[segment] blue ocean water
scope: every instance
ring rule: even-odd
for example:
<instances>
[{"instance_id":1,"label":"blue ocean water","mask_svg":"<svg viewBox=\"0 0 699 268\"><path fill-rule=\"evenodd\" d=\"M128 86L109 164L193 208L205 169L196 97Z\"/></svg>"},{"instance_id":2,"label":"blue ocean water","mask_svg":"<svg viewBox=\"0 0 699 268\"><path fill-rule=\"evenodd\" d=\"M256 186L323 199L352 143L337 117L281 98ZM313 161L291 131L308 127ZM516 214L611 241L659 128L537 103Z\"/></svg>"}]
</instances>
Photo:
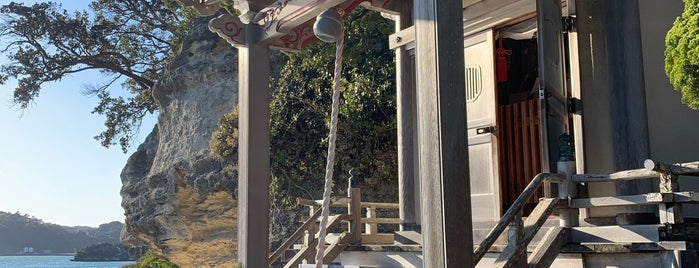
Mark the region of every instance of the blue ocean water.
<instances>
[{"instance_id":1,"label":"blue ocean water","mask_svg":"<svg viewBox=\"0 0 699 268\"><path fill-rule=\"evenodd\" d=\"M135 262L71 262L72 256L0 256L0 268L119 268L125 265L131 264Z\"/></svg>"}]
</instances>

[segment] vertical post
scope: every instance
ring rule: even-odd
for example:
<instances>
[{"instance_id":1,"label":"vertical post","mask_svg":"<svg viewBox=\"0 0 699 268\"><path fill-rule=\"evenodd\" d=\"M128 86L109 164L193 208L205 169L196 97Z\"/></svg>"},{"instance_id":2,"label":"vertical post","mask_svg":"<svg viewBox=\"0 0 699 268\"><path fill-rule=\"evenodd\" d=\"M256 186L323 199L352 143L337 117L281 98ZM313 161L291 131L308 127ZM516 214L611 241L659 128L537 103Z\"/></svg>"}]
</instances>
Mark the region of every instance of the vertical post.
<instances>
[{"instance_id":1,"label":"vertical post","mask_svg":"<svg viewBox=\"0 0 699 268\"><path fill-rule=\"evenodd\" d=\"M371 236L375 236L378 232L377 224L375 223L371 223L371 222L365 224L365 228L366 234ZM377 214L376 213L376 208L374 207L368 207L366 213L366 218L370 220L376 218Z\"/></svg>"},{"instance_id":2,"label":"vertical post","mask_svg":"<svg viewBox=\"0 0 699 268\"><path fill-rule=\"evenodd\" d=\"M238 214L238 261L245 267L268 267L267 261L269 253L269 208L270 164L270 126L269 83L270 69L269 46L257 44L257 36L261 36L262 28L255 24L248 24L246 28L246 45L238 48L239 76L239 143Z\"/></svg>"},{"instance_id":3,"label":"vertical post","mask_svg":"<svg viewBox=\"0 0 699 268\"><path fill-rule=\"evenodd\" d=\"M684 221L682 203L660 203L659 206L659 216L661 224L672 224L683 223ZM671 193L680 191L678 180L678 176L669 172L663 172L660 178L660 182L659 189L661 193Z\"/></svg>"},{"instance_id":4,"label":"vertical post","mask_svg":"<svg viewBox=\"0 0 699 268\"><path fill-rule=\"evenodd\" d=\"M466 117L463 36L463 9L461 1L426 0L416 0L414 5L416 34L416 68L417 72L418 128L419 149L420 153L419 167L422 203L423 267L472 267L473 247L469 172Z\"/></svg>"},{"instance_id":5,"label":"vertical post","mask_svg":"<svg viewBox=\"0 0 699 268\"><path fill-rule=\"evenodd\" d=\"M566 176L566 182L558 184L558 190L560 198L569 200L577 197L577 189L576 185L572 181L572 175L575 174L576 168L576 161L559 161L557 164L558 173ZM560 212L559 225L566 228L575 227L579 226L579 209L564 208L559 210Z\"/></svg>"},{"instance_id":6,"label":"vertical post","mask_svg":"<svg viewBox=\"0 0 699 268\"><path fill-rule=\"evenodd\" d=\"M676 251L663 251L662 250L660 260L661 264L660 268L677 268L681 267L676 254L675 255Z\"/></svg>"},{"instance_id":7,"label":"vertical post","mask_svg":"<svg viewBox=\"0 0 699 268\"><path fill-rule=\"evenodd\" d=\"M584 151L595 153L585 158L585 172L595 172L634 169L650 155L644 82L643 55L638 1L576 0L578 50L579 56L581 99L583 103L582 120L584 126ZM590 208L590 217L607 217L614 216L618 224L628 224L650 220L655 216L651 206L624 206L613 209L601 208ZM590 197L618 195L630 195L650 192L652 188L651 180L617 181L613 187L608 183L595 183L589 185Z\"/></svg>"},{"instance_id":8,"label":"vertical post","mask_svg":"<svg viewBox=\"0 0 699 268\"><path fill-rule=\"evenodd\" d=\"M308 229L305 231L303 243L304 247L309 248L309 252L304 259L304 263L314 263L317 250L316 252L316 247L312 244L315 239L315 236L318 232L319 227L317 223L315 223L310 225ZM309 208L309 219L314 214L319 207L311 206Z\"/></svg>"},{"instance_id":9,"label":"vertical post","mask_svg":"<svg viewBox=\"0 0 699 268\"><path fill-rule=\"evenodd\" d=\"M352 234L353 238L352 243L361 243L361 188L350 188L348 194L350 198L350 202L348 205L348 213L351 217L351 221L349 222L348 231Z\"/></svg>"},{"instance_id":10,"label":"vertical post","mask_svg":"<svg viewBox=\"0 0 699 268\"><path fill-rule=\"evenodd\" d=\"M508 245L512 245L515 248L522 242L524 234L523 233L523 222L522 218L523 216L521 208L512 221L509 226L508 233ZM527 250L525 250L518 256L512 256L518 260L515 263L514 267L526 267L527 263Z\"/></svg>"},{"instance_id":11,"label":"vertical post","mask_svg":"<svg viewBox=\"0 0 699 268\"><path fill-rule=\"evenodd\" d=\"M401 220L400 229L402 231L412 230L416 223L416 203L420 200L416 200L415 187L416 182L415 169L416 163L415 159L414 132L416 129L414 122L415 93L414 84L413 62L405 46L402 46L396 49L396 78L397 98L398 162L399 202L400 205L399 216ZM398 32L412 25L412 1L403 1L401 10L395 24L395 31Z\"/></svg>"}]
</instances>

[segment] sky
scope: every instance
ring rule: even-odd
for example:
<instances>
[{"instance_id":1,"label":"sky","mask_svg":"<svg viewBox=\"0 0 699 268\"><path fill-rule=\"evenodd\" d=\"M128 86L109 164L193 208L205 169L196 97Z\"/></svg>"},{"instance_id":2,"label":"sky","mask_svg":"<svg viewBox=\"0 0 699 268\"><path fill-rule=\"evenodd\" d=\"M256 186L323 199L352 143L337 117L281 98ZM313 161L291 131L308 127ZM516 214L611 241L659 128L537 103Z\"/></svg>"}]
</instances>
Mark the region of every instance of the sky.
<instances>
[{"instance_id":1,"label":"sky","mask_svg":"<svg viewBox=\"0 0 699 268\"><path fill-rule=\"evenodd\" d=\"M100 224L115 221L125 221L119 192L121 186L120 173L130 155L145 138L155 123L155 115L145 118L137 139L125 155L117 145L106 149L94 137L104 130L104 117L90 113L98 101L96 97L88 97L81 93L86 86L106 81L106 77L96 72L83 72L43 86L40 94L33 105L24 111L12 105L12 94L17 82L12 80L0 87L0 211L27 214L49 223L70 226L89 226L96 227ZM60 1L67 10L87 9L88 1ZM4 55L0 55L0 65L8 62ZM10 0L0 0L0 5L8 4ZM29 3L36 1L19 1Z\"/></svg>"}]
</instances>

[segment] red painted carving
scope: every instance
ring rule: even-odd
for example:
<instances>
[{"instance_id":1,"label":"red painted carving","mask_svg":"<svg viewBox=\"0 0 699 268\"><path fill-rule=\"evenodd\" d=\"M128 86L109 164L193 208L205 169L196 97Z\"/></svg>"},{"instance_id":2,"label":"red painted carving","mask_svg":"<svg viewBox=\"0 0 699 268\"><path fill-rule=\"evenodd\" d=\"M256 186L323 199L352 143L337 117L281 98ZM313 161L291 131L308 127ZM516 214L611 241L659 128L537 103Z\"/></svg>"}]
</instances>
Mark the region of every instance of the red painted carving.
<instances>
[{"instance_id":1,"label":"red painted carving","mask_svg":"<svg viewBox=\"0 0 699 268\"><path fill-rule=\"evenodd\" d=\"M306 45L316 40L317 39L313 33L312 27L312 23L306 23L294 29L288 34L279 39L284 43L285 48L294 49L299 50L297 49L302 49Z\"/></svg>"},{"instance_id":2,"label":"red painted carving","mask_svg":"<svg viewBox=\"0 0 699 268\"><path fill-rule=\"evenodd\" d=\"M242 28L237 25L233 22L226 22L224 26L225 32L224 32L226 36L227 36L231 39L235 39L239 36L242 31Z\"/></svg>"},{"instance_id":3,"label":"red painted carving","mask_svg":"<svg viewBox=\"0 0 699 268\"><path fill-rule=\"evenodd\" d=\"M262 16L260 22L264 27L265 31L269 30L273 23L277 18L282 11L292 0L279 0L273 6L263 9L261 13L256 16Z\"/></svg>"},{"instance_id":4,"label":"red painted carving","mask_svg":"<svg viewBox=\"0 0 699 268\"><path fill-rule=\"evenodd\" d=\"M239 45L244 43L244 36L242 34L244 27L241 21L237 17L227 14L225 14L213 19L209 23L209 27L210 31L218 34L222 38L232 45Z\"/></svg>"},{"instance_id":5,"label":"red painted carving","mask_svg":"<svg viewBox=\"0 0 699 268\"><path fill-rule=\"evenodd\" d=\"M280 17L276 27L275 31L279 31L282 26L287 22L289 21L293 21L298 17L306 13L310 10L320 5L326 1L327 0L317 0L309 3L289 14L281 18Z\"/></svg>"},{"instance_id":6,"label":"red painted carving","mask_svg":"<svg viewBox=\"0 0 699 268\"><path fill-rule=\"evenodd\" d=\"M311 2L296 10L292 14L287 14L281 18L278 17L284 7L289 4L292 0L280 0L276 6L267 10L263 10L265 16L261 22L264 21L264 29L268 31L273 27L278 32L285 22L291 21L310 9L327 1L325 0L318 0ZM278 47L282 49L299 50L304 48L317 40L312 30L313 21L312 20L295 28L285 35L280 38L276 41L274 46ZM353 0L344 3L338 6L341 15L345 17L360 5L365 2L375 7L379 7L383 8L388 6L391 0Z\"/></svg>"}]
</instances>

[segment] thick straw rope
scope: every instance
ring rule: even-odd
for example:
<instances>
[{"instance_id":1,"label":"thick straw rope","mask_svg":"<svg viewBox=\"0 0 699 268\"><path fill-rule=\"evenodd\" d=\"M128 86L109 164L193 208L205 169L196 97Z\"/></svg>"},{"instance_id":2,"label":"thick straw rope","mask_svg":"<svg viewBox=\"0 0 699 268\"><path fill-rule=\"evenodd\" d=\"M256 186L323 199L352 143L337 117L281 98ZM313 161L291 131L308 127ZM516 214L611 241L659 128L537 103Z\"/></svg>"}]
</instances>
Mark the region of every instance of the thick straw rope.
<instances>
[{"instance_id":1,"label":"thick straw rope","mask_svg":"<svg viewBox=\"0 0 699 268\"><path fill-rule=\"evenodd\" d=\"M333 172L335 153L338 116L340 92L340 88L342 65L342 59L344 44L344 30L340 35L336 43L335 67L334 72L334 86L332 98L331 123L329 138L324 191L322 209L320 228L318 238L318 243L316 257L315 268L322 268L323 260L325 245L325 239L328 219L329 215L330 197L332 192L333 180Z\"/></svg>"}]
</instances>

